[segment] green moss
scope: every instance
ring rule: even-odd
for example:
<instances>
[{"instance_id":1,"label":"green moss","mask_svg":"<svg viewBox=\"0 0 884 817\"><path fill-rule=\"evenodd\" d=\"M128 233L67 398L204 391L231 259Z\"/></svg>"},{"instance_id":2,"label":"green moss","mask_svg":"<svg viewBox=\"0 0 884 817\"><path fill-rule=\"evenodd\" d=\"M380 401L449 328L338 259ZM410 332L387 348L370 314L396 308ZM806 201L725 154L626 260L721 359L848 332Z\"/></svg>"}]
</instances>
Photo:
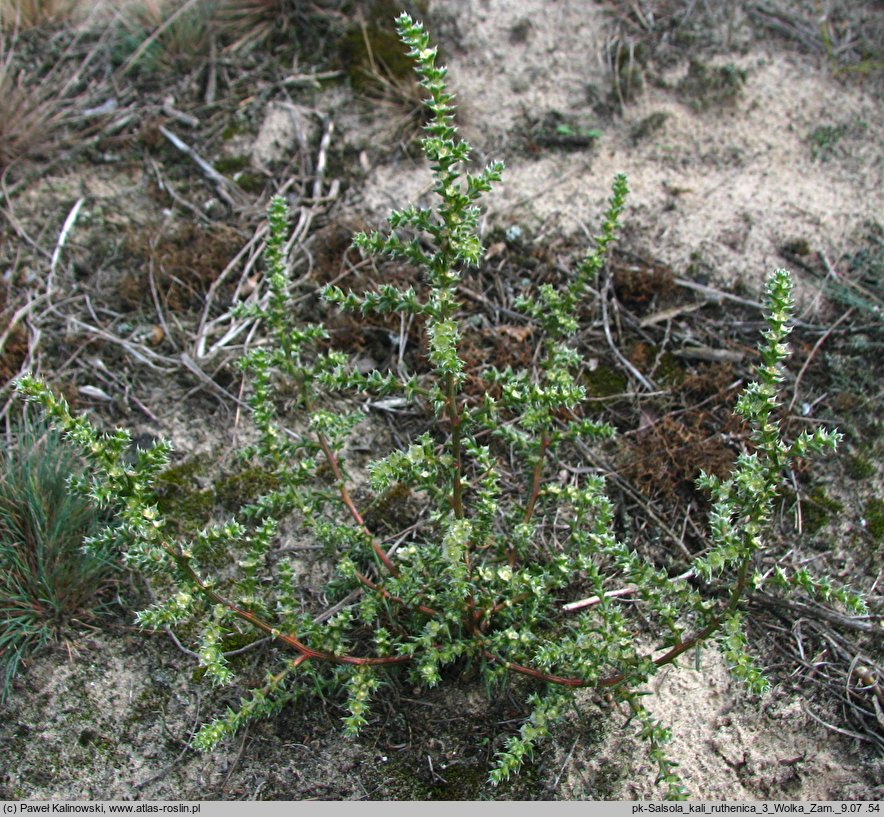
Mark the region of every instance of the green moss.
<instances>
[{"instance_id":1,"label":"green moss","mask_svg":"<svg viewBox=\"0 0 884 817\"><path fill-rule=\"evenodd\" d=\"M667 351L661 357L654 375L659 384L666 387L674 387L679 386L684 382L686 374L684 365L680 359Z\"/></svg>"},{"instance_id":2,"label":"green moss","mask_svg":"<svg viewBox=\"0 0 884 817\"><path fill-rule=\"evenodd\" d=\"M129 715L118 725L123 733L133 730L140 730L145 723L150 723L156 720L158 714L165 711L172 693L171 687L164 683L154 683L154 673L151 673L151 682L145 684L138 696L129 709Z\"/></svg>"},{"instance_id":3,"label":"green moss","mask_svg":"<svg viewBox=\"0 0 884 817\"><path fill-rule=\"evenodd\" d=\"M432 781L425 756L419 756L423 763L420 769L415 769L416 759L403 755L392 756L378 771L378 784L385 799L394 800L432 801L535 800L542 796L537 765L529 760L524 764L519 775L495 787L488 782L489 766L475 763L456 763L446 766L434 766Z\"/></svg>"},{"instance_id":4,"label":"green moss","mask_svg":"<svg viewBox=\"0 0 884 817\"><path fill-rule=\"evenodd\" d=\"M197 479L206 472L206 463L198 457L170 468L160 474L156 479L155 486L158 507L165 517L173 523L181 534L198 530L207 525L210 519L217 500L213 489L203 489Z\"/></svg>"},{"instance_id":5,"label":"green moss","mask_svg":"<svg viewBox=\"0 0 884 817\"><path fill-rule=\"evenodd\" d=\"M225 175L231 176L236 173L243 170L249 166L249 159L245 156L233 156L229 157L223 157L215 161L214 166L217 171Z\"/></svg>"},{"instance_id":6,"label":"green moss","mask_svg":"<svg viewBox=\"0 0 884 817\"><path fill-rule=\"evenodd\" d=\"M847 133L848 129L844 124L834 125L829 124L818 126L808 134L807 141L810 147L811 159L825 161L835 155L837 146Z\"/></svg>"},{"instance_id":7,"label":"green moss","mask_svg":"<svg viewBox=\"0 0 884 817\"><path fill-rule=\"evenodd\" d=\"M665 112L655 112L635 123L630 130L630 136L633 142L638 142L660 131L671 116Z\"/></svg>"},{"instance_id":8,"label":"green moss","mask_svg":"<svg viewBox=\"0 0 884 817\"><path fill-rule=\"evenodd\" d=\"M786 241L781 250L788 255L801 257L803 258L809 256L811 252L811 246L807 239L799 237Z\"/></svg>"},{"instance_id":9,"label":"green moss","mask_svg":"<svg viewBox=\"0 0 884 817\"><path fill-rule=\"evenodd\" d=\"M176 488L184 484L188 484L192 482L194 478L205 473L205 464L200 457L196 457L173 466L171 466L157 476L156 481L156 485L158 489L169 487L170 488Z\"/></svg>"},{"instance_id":10,"label":"green moss","mask_svg":"<svg viewBox=\"0 0 884 817\"><path fill-rule=\"evenodd\" d=\"M877 498L873 498L866 502L864 510L864 516L867 529L876 543L880 544L884 539L884 500Z\"/></svg>"},{"instance_id":11,"label":"green moss","mask_svg":"<svg viewBox=\"0 0 884 817\"><path fill-rule=\"evenodd\" d=\"M584 374L583 383L591 397L600 398L609 398L621 395L627 391L628 381L624 374L601 363L595 370Z\"/></svg>"},{"instance_id":12,"label":"green moss","mask_svg":"<svg viewBox=\"0 0 884 817\"><path fill-rule=\"evenodd\" d=\"M874 464L868 459L858 453L846 457L845 462L847 474L851 479L858 480L864 480L874 476L876 470Z\"/></svg>"},{"instance_id":13,"label":"green moss","mask_svg":"<svg viewBox=\"0 0 884 817\"><path fill-rule=\"evenodd\" d=\"M221 640L221 648L223 652L230 652L243 649L264 637L263 634L257 631L243 633L229 633Z\"/></svg>"},{"instance_id":14,"label":"green moss","mask_svg":"<svg viewBox=\"0 0 884 817\"><path fill-rule=\"evenodd\" d=\"M77 741L80 746L88 749L93 752L106 754L112 751L114 747L110 738L90 727L85 727L78 736Z\"/></svg>"},{"instance_id":15,"label":"green moss","mask_svg":"<svg viewBox=\"0 0 884 817\"><path fill-rule=\"evenodd\" d=\"M220 138L225 141L232 140L243 132L242 128L235 124L229 124L221 131Z\"/></svg>"},{"instance_id":16,"label":"green moss","mask_svg":"<svg viewBox=\"0 0 884 817\"><path fill-rule=\"evenodd\" d=\"M244 192L256 195L262 193L266 186L267 180L262 174L255 172L243 171L235 174L234 180Z\"/></svg>"},{"instance_id":17,"label":"green moss","mask_svg":"<svg viewBox=\"0 0 884 817\"><path fill-rule=\"evenodd\" d=\"M165 516L179 525L182 531L186 528L191 529L198 529L203 527L208 523L215 505L215 494L210 490L200 491L194 490L186 494L178 494L161 498L158 504L160 509Z\"/></svg>"},{"instance_id":18,"label":"green moss","mask_svg":"<svg viewBox=\"0 0 884 817\"><path fill-rule=\"evenodd\" d=\"M377 0L365 10L365 20L350 27L343 36L340 45L340 57L346 73L354 88L363 92L375 90L378 82L374 74L379 69L388 79L401 80L413 77L413 63L406 53L395 31L393 21L401 10L398 3L387 0Z\"/></svg>"},{"instance_id":19,"label":"green moss","mask_svg":"<svg viewBox=\"0 0 884 817\"><path fill-rule=\"evenodd\" d=\"M219 158L214 165L218 171L234 181L243 191L257 195L264 191L267 179L261 174L250 169L250 159L244 155Z\"/></svg>"},{"instance_id":20,"label":"green moss","mask_svg":"<svg viewBox=\"0 0 884 817\"><path fill-rule=\"evenodd\" d=\"M802 521L805 532L809 534L815 533L827 525L833 516L843 512L844 508L841 503L827 495L822 487L816 487L811 491L802 505Z\"/></svg>"},{"instance_id":21,"label":"green moss","mask_svg":"<svg viewBox=\"0 0 884 817\"><path fill-rule=\"evenodd\" d=\"M747 72L731 64L720 66L710 66L692 58L688 73L679 83L678 90L695 111L704 111L712 107L720 107L734 104L739 97L747 78Z\"/></svg>"},{"instance_id":22,"label":"green moss","mask_svg":"<svg viewBox=\"0 0 884 817\"><path fill-rule=\"evenodd\" d=\"M225 508L235 511L248 504L252 503L260 497L279 487L279 480L274 474L257 467L250 467L223 477L215 483L215 494L218 500Z\"/></svg>"}]
</instances>

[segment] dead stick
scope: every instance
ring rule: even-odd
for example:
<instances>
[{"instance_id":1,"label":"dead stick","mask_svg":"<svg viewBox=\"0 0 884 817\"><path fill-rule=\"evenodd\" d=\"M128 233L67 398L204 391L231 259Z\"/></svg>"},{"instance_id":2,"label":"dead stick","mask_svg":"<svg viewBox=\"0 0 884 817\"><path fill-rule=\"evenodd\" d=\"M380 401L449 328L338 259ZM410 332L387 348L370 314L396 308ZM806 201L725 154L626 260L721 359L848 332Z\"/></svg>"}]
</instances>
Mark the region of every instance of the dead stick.
<instances>
[{"instance_id":1,"label":"dead stick","mask_svg":"<svg viewBox=\"0 0 884 817\"><path fill-rule=\"evenodd\" d=\"M160 125L159 130L163 136L179 150L189 157L215 186L220 197L232 208L236 207L235 201L228 190L235 189L234 185L208 162L200 156L197 152L164 126Z\"/></svg>"},{"instance_id":2,"label":"dead stick","mask_svg":"<svg viewBox=\"0 0 884 817\"><path fill-rule=\"evenodd\" d=\"M841 323L842 323L855 311L852 306L818 339L801 368L796 378L793 393L793 397L787 409L787 413L791 413L798 399L798 389L802 379L810 363L813 359L819 349L825 341Z\"/></svg>"}]
</instances>

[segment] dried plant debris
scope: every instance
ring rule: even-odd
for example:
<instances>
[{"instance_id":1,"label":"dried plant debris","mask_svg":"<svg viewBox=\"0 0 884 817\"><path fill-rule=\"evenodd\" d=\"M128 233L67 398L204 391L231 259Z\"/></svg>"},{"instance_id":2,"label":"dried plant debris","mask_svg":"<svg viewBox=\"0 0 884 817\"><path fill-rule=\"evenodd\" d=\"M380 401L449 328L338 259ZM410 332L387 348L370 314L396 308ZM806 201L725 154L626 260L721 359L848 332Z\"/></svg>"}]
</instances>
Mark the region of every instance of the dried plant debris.
<instances>
[{"instance_id":1,"label":"dried plant debris","mask_svg":"<svg viewBox=\"0 0 884 817\"><path fill-rule=\"evenodd\" d=\"M16 162L27 157L44 156L52 149L54 137L61 123L62 115L60 102L52 96L52 92L27 70L17 66L14 49L7 48L5 34L0 44L0 173Z\"/></svg>"},{"instance_id":2,"label":"dried plant debris","mask_svg":"<svg viewBox=\"0 0 884 817\"><path fill-rule=\"evenodd\" d=\"M796 0L778 0L778 2L757 2L746 4L746 13L752 22L760 31L777 36L794 43L806 50L825 56L840 74L861 79L865 77L880 77L884 71L884 14L879 4L871 2L852 2L848 0L835 0L817 8Z\"/></svg>"},{"instance_id":3,"label":"dried plant debris","mask_svg":"<svg viewBox=\"0 0 884 817\"><path fill-rule=\"evenodd\" d=\"M143 262L137 271L120 276L117 285L118 296L128 308L154 310L153 291L163 309L179 312L198 309L204 302L208 289L240 249L243 240L236 230L220 223L207 228L191 222L169 229L163 225L146 226L130 231L126 239L127 251ZM230 283L231 293L236 281Z\"/></svg>"},{"instance_id":4,"label":"dried plant debris","mask_svg":"<svg viewBox=\"0 0 884 817\"><path fill-rule=\"evenodd\" d=\"M57 24L66 20L82 5L81 0L0 0L0 31L21 31L49 24Z\"/></svg>"}]
</instances>

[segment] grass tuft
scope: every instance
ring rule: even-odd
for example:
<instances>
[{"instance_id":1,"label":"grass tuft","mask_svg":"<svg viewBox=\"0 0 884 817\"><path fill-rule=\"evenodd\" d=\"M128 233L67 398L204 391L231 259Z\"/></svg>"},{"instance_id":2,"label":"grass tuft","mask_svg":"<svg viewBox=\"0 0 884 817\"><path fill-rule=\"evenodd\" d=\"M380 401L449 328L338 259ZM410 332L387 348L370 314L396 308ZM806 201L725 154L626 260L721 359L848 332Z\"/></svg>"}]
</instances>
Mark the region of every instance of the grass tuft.
<instances>
[{"instance_id":1,"label":"grass tuft","mask_svg":"<svg viewBox=\"0 0 884 817\"><path fill-rule=\"evenodd\" d=\"M83 552L84 539L97 533L100 521L98 512L86 498L75 495L68 489L67 478L79 471L79 464L70 448L55 431L26 420L11 435L11 440L0 456L0 703L10 695L12 682L23 660L37 649L61 636L72 623L92 618L101 605L101 591L109 586L113 575L110 552Z\"/></svg>"},{"instance_id":2,"label":"grass tuft","mask_svg":"<svg viewBox=\"0 0 884 817\"><path fill-rule=\"evenodd\" d=\"M260 45L270 38L275 32L287 29L291 22L291 18L297 5L289 0L223 0L220 5L218 15L222 31L232 39L229 50L233 51L246 50Z\"/></svg>"},{"instance_id":3,"label":"grass tuft","mask_svg":"<svg viewBox=\"0 0 884 817\"><path fill-rule=\"evenodd\" d=\"M13 30L20 31L64 20L72 14L79 4L78 0L0 0L0 30L7 31Z\"/></svg>"},{"instance_id":4,"label":"grass tuft","mask_svg":"<svg viewBox=\"0 0 884 817\"><path fill-rule=\"evenodd\" d=\"M141 4L131 10L128 16L123 17L123 30L113 58L121 63L124 73L136 67L144 73L185 70L209 57L215 35L216 4L211 0L187 0L183 2L170 2L166 0L142 0Z\"/></svg>"},{"instance_id":5,"label":"grass tuft","mask_svg":"<svg viewBox=\"0 0 884 817\"><path fill-rule=\"evenodd\" d=\"M48 148L62 116L57 101L35 82L31 81L26 71L17 71L14 64L15 49L8 47L5 36L0 42L0 174L16 162L29 156L38 155Z\"/></svg>"}]
</instances>

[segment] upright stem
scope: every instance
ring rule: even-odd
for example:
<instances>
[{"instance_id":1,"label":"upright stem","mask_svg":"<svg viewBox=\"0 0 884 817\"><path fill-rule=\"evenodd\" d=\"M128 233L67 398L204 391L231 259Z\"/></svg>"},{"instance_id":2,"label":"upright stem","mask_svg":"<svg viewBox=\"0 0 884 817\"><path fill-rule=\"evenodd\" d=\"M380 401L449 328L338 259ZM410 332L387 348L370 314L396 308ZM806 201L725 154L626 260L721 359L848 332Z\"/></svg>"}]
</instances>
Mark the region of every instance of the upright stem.
<instances>
[{"instance_id":1,"label":"upright stem","mask_svg":"<svg viewBox=\"0 0 884 817\"><path fill-rule=\"evenodd\" d=\"M539 497L543 469L545 462L546 453L549 447L551 440L550 435L548 431L544 431L542 436L540 445L536 460L533 469L531 487L523 518L525 523L529 522L533 516L537 501ZM516 551L511 545L508 551L508 562L511 567L515 567L516 557Z\"/></svg>"},{"instance_id":2,"label":"upright stem","mask_svg":"<svg viewBox=\"0 0 884 817\"><path fill-rule=\"evenodd\" d=\"M399 577L399 570L391 560L368 528L350 496L342 473L337 458L322 433L317 433L317 439L333 472L341 499L354 521L360 526L365 535L369 537L372 548L380 560L392 575Z\"/></svg>"},{"instance_id":3,"label":"upright stem","mask_svg":"<svg viewBox=\"0 0 884 817\"><path fill-rule=\"evenodd\" d=\"M450 373L446 375L447 413L452 428L451 453L454 461L453 470L453 481L451 503L456 519L464 519L462 471L461 416L457 403L457 396L454 376Z\"/></svg>"},{"instance_id":4,"label":"upright stem","mask_svg":"<svg viewBox=\"0 0 884 817\"><path fill-rule=\"evenodd\" d=\"M545 462L545 456L551 441L550 435L548 431L544 431L541 440L540 446L533 470L531 489L528 502L525 509L524 517L524 521L528 523L533 515L537 500L539 496L542 473Z\"/></svg>"},{"instance_id":5,"label":"upright stem","mask_svg":"<svg viewBox=\"0 0 884 817\"><path fill-rule=\"evenodd\" d=\"M324 435L317 432L316 436L319 444L333 473L341 499L351 516L369 539L373 550L383 564L392 575L398 577L400 572L396 566L390 559L366 525L363 518L349 494L344 477L337 458ZM313 404L307 391L305 383L301 380L301 392L305 407L309 413L313 411Z\"/></svg>"}]
</instances>

